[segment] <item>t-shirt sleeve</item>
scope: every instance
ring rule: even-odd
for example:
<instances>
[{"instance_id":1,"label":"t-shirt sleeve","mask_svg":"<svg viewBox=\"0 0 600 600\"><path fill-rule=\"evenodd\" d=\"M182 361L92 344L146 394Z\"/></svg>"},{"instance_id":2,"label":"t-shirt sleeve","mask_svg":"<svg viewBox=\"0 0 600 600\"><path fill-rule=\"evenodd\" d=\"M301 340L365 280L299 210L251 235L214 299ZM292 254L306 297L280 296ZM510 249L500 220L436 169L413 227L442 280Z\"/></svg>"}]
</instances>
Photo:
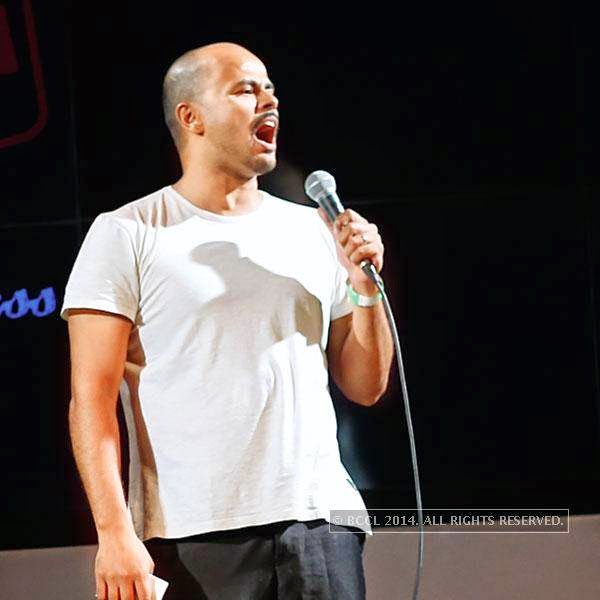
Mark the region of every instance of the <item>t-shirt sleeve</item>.
<instances>
[{"instance_id":1,"label":"t-shirt sleeve","mask_svg":"<svg viewBox=\"0 0 600 600\"><path fill-rule=\"evenodd\" d=\"M344 266L337 260L336 272L335 273L333 295L331 307L331 321L340 318L352 312L353 306L349 300L347 294L346 282L348 277L348 273Z\"/></svg>"},{"instance_id":2,"label":"t-shirt sleeve","mask_svg":"<svg viewBox=\"0 0 600 600\"><path fill-rule=\"evenodd\" d=\"M67 321L69 309L74 308L98 309L123 315L135 322L139 301L139 280L135 247L131 236L127 229L113 217L104 212L96 217L87 233L76 259L66 286L65 293L60 316Z\"/></svg>"}]
</instances>

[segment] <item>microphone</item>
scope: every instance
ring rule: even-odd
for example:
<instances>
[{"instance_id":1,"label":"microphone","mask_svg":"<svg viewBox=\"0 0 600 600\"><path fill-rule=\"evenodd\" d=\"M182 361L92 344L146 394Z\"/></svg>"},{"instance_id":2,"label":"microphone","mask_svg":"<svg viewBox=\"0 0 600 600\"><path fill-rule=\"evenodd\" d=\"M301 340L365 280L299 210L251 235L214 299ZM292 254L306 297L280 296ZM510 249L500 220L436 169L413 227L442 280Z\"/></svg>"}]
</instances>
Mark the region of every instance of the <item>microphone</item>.
<instances>
[{"instance_id":1,"label":"microphone","mask_svg":"<svg viewBox=\"0 0 600 600\"><path fill-rule=\"evenodd\" d=\"M423 570L424 542L423 511L415 442L406 381L398 332L390 304L384 289L384 283L370 260L362 260L359 267L374 282L381 294L386 315L391 331L399 370L402 393L404 401L414 478L419 530L418 547L418 564L412 599L417 600L419 595L419 588ZM305 194L322 208L331 222L344 211L344 209L336 192L336 183L334 177L326 171L319 170L311 173L305 180Z\"/></svg>"},{"instance_id":2,"label":"microphone","mask_svg":"<svg viewBox=\"0 0 600 600\"><path fill-rule=\"evenodd\" d=\"M305 192L308 197L319 205L325 212L330 222L333 222L338 215L344 212L344 208L336 192L336 183L334 177L328 172L321 170L317 170L308 175L305 181ZM381 278L377 272L375 267L370 260L363 260L360 264L361 269L378 287L383 284Z\"/></svg>"}]
</instances>

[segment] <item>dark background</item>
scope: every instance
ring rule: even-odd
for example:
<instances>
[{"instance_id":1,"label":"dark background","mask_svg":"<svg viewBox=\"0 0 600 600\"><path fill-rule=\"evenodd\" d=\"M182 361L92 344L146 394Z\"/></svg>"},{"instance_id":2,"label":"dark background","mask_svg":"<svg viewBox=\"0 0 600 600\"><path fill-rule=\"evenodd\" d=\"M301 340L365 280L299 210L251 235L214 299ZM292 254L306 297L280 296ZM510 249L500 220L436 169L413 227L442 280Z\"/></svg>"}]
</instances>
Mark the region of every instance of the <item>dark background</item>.
<instances>
[{"instance_id":1,"label":"dark background","mask_svg":"<svg viewBox=\"0 0 600 600\"><path fill-rule=\"evenodd\" d=\"M6 18L0 48L13 47L19 70L0 70L0 135L5 139L32 126L47 104L47 120L35 139L0 149L1 196L0 211L0 304L26 288L31 299L52 285L58 306L49 316L11 319L0 311L1 443L0 549L93 543L93 525L70 453L66 417L69 395L67 325L57 316L65 284L82 238L94 217L177 180L179 165L161 115L161 80L171 61L188 49L219 40L241 42L263 59L278 90L282 118L278 169L261 181L265 188L303 202L302 182L309 172L320 167L334 173L343 202L379 225L386 247L385 279L401 333L422 481L423 502L426 508L496 507L569 508L575 513L600 512L598 305L598 244L597 175L591 170L588 124L591 102L585 95L590 53L585 36L565 15L548 8L514 13L498 2L472 12L386 13L380 9L332 18L320 12L283 16L276 7L261 6L244 14L231 7L219 15L194 2L158 5L136 1L109 5L31 1L38 51L32 53L27 34L27 2L0 0ZM343 459L371 507L414 507L414 490L399 379L395 374L387 395L374 407L365 410L335 394ZM35 87L36 54L42 74L44 97Z\"/></svg>"}]
</instances>

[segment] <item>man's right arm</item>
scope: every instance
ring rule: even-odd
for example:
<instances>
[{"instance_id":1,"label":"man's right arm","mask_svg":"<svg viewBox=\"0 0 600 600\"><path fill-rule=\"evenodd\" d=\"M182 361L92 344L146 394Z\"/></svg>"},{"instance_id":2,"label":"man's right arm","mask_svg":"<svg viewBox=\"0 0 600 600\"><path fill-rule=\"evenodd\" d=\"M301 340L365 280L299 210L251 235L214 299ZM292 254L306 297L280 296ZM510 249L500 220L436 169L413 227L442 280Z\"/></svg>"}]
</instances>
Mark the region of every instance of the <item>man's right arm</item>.
<instances>
[{"instance_id":1,"label":"man's right arm","mask_svg":"<svg viewBox=\"0 0 600 600\"><path fill-rule=\"evenodd\" d=\"M130 320L120 315L89 309L70 309L68 321L71 361L71 399L69 407L69 426L74 456L90 505L98 535L99 548L96 560L96 591L99 599L119 597L123 600L146 599L151 597L151 581L149 575L155 567L145 547L136 534L127 508L121 480L121 449L116 407L120 382L124 372L128 342L132 324Z\"/></svg>"}]
</instances>

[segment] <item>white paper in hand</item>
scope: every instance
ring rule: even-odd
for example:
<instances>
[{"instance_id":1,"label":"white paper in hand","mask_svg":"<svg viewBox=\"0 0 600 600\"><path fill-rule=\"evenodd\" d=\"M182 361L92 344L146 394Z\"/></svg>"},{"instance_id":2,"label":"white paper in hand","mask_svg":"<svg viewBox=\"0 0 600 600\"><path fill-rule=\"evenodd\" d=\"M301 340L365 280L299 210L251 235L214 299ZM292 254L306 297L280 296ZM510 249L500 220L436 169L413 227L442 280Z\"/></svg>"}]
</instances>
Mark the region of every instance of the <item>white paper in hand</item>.
<instances>
[{"instance_id":1,"label":"white paper in hand","mask_svg":"<svg viewBox=\"0 0 600 600\"><path fill-rule=\"evenodd\" d=\"M151 575L152 580L154 585L154 593L153 600L162 600L165 593L169 584L164 580L153 575Z\"/></svg>"}]
</instances>

